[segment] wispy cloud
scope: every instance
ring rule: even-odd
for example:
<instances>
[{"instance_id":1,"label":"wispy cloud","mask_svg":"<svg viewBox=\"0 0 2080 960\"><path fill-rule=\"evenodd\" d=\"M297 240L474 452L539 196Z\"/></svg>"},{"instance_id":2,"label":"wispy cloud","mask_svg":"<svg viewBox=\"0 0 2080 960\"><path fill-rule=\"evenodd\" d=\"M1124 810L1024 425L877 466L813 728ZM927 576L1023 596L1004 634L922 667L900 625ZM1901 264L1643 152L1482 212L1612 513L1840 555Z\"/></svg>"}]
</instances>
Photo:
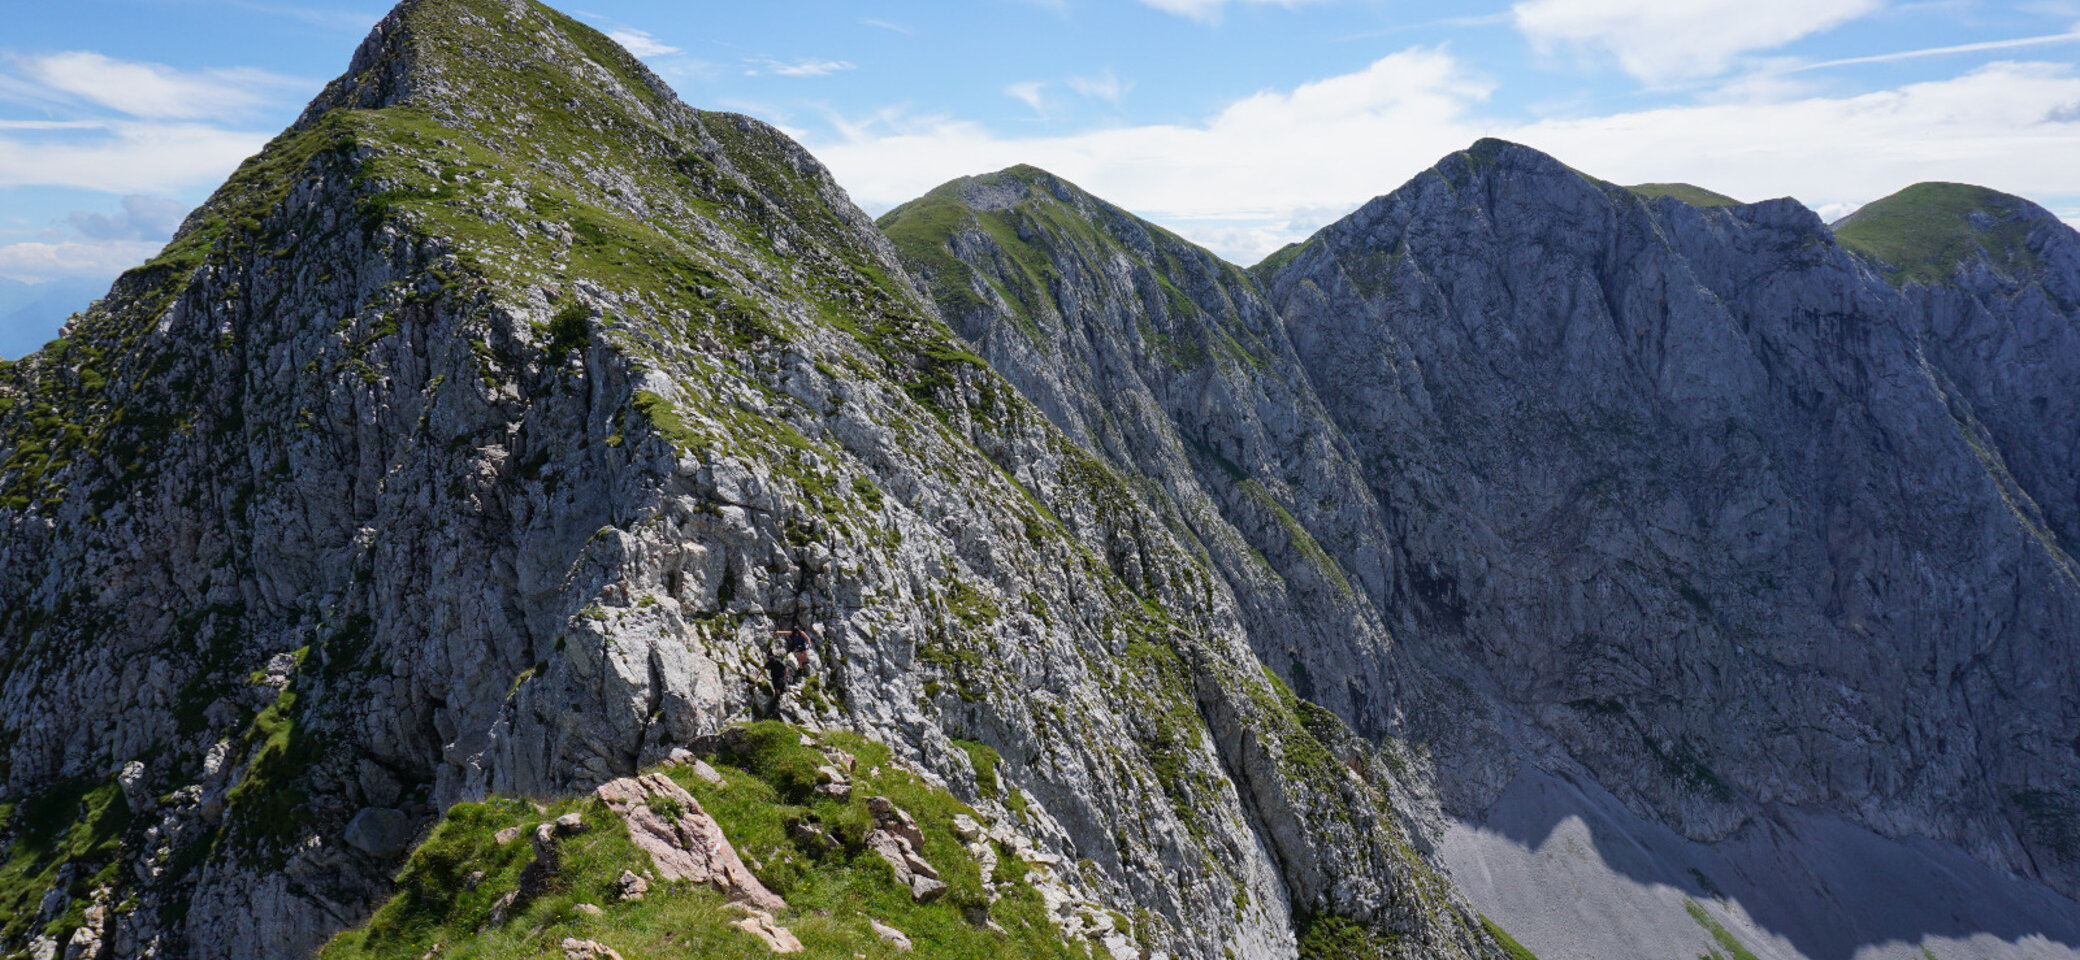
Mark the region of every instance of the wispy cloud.
<instances>
[{"instance_id":1,"label":"wispy cloud","mask_svg":"<svg viewBox=\"0 0 2080 960\"><path fill-rule=\"evenodd\" d=\"M22 77L50 96L89 103L148 120L226 119L245 115L259 107L276 101L287 91L309 88L311 83L252 68L185 71L153 63L117 60L94 52L74 51L23 58L19 61Z\"/></svg>"},{"instance_id":2,"label":"wispy cloud","mask_svg":"<svg viewBox=\"0 0 2080 960\"><path fill-rule=\"evenodd\" d=\"M1488 14L1449 17L1398 25L1339 36L1334 39L1340 42L1379 38L1421 30L1441 28L1474 28L1504 25L1514 22L1514 14L1506 10Z\"/></svg>"},{"instance_id":3,"label":"wispy cloud","mask_svg":"<svg viewBox=\"0 0 2080 960\"><path fill-rule=\"evenodd\" d=\"M1133 85L1131 81L1123 81L1108 67L1095 74L1086 76L1072 76L1065 81L1070 88L1087 97L1108 101L1116 104L1120 102Z\"/></svg>"},{"instance_id":4,"label":"wispy cloud","mask_svg":"<svg viewBox=\"0 0 2080 960\"><path fill-rule=\"evenodd\" d=\"M1886 0L1647 0L1526 0L1512 7L1514 23L1534 47L1546 52L1569 51L1611 55L1623 70L1650 85L1717 76L1727 71L1743 54L1773 49L1879 10Z\"/></svg>"},{"instance_id":5,"label":"wispy cloud","mask_svg":"<svg viewBox=\"0 0 2080 960\"><path fill-rule=\"evenodd\" d=\"M1010 84L1004 88L1004 94L1025 104L1036 112L1044 113L1043 91L1049 85L1043 81L1026 81Z\"/></svg>"},{"instance_id":6,"label":"wispy cloud","mask_svg":"<svg viewBox=\"0 0 2080 960\"><path fill-rule=\"evenodd\" d=\"M71 121L52 121L8 120L0 119L0 131L43 131L102 129L107 125L100 121L83 120Z\"/></svg>"},{"instance_id":7,"label":"wispy cloud","mask_svg":"<svg viewBox=\"0 0 2080 960\"><path fill-rule=\"evenodd\" d=\"M896 22L871 18L860 18L858 22L863 25L901 34L908 35L914 35L915 31L912 27Z\"/></svg>"},{"instance_id":8,"label":"wispy cloud","mask_svg":"<svg viewBox=\"0 0 2080 960\"><path fill-rule=\"evenodd\" d=\"M680 48L666 44L647 31L629 28L608 31L606 35L638 58L659 57L682 53Z\"/></svg>"},{"instance_id":9,"label":"wispy cloud","mask_svg":"<svg viewBox=\"0 0 2080 960\"><path fill-rule=\"evenodd\" d=\"M1320 0L1140 0L1146 5L1164 11L1204 22L1217 22L1223 10L1229 3L1248 4L1274 4L1291 7Z\"/></svg>"},{"instance_id":10,"label":"wispy cloud","mask_svg":"<svg viewBox=\"0 0 2080 960\"><path fill-rule=\"evenodd\" d=\"M164 194L218 182L267 142L268 134L195 123L149 123L127 121L113 122L85 137L66 130L59 137L45 131L31 131L26 134L0 135L0 188L21 186L64 187L123 194Z\"/></svg>"},{"instance_id":11,"label":"wispy cloud","mask_svg":"<svg viewBox=\"0 0 2080 960\"><path fill-rule=\"evenodd\" d=\"M121 209L112 213L77 210L68 213L67 224L79 237L93 241L136 240L166 241L178 226L189 208L186 204L162 198L139 195L124 196L120 202Z\"/></svg>"},{"instance_id":12,"label":"wispy cloud","mask_svg":"<svg viewBox=\"0 0 2080 960\"><path fill-rule=\"evenodd\" d=\"M854 69L855 65L847 60L810 59L784 61L773 59L754 59L745 62L763 65L763 69L755 68L746 71L746 75L757 75L761 72L774 75L797 77L819 77Z\"/></svg>"},{"instance_id":13,"label":"wispy cloud","mask_svg":"<svg viewBox=\"0 0 2080 960\"><path fill-rule=\"evenodd\" d=\"M2080 28L2064 33L1918 49L1866 56L1836 59L1800 65L1788 69L1782 72L1799 72L1852 65L1891 62L1918 58L2000 50L2055 44L2080 42Z\"/></svg>"}]
</instances>

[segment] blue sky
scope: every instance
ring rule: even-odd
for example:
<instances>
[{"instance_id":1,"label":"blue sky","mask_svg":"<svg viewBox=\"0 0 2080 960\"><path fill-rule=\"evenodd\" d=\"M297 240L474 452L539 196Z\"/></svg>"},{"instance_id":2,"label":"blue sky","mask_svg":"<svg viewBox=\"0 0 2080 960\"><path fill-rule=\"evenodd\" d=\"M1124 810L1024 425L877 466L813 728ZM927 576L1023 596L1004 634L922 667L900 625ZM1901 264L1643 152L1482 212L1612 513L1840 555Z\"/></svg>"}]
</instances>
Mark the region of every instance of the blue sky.
<instances>
[{"instance_id":1,"label":"blue sky","mask_svg":"<svg viewBox=\"0 0 2080 960\"><path fill-rule=\"evenodd\" d=\"M1585 171L1621 182L1688 180L1748 200L1791 195L1832 218L1917 180L1960 180L2020 193L2080 222L2080 0L1998 3L1955 0L1532 0L1475 4L1395 0L699 0L575 0L566 10L624 41L696 107L744 111L785 128L822 157L861 205L876 213L954 176L1035 162L1245 264L1337 217L1484 134L1526 141ZM337 74L384 5L291 0L73 0L17 6L0 41L0 277L31 283L71 277L101 281L155 253L181 216Z\"/></svg>"}]
</instances>

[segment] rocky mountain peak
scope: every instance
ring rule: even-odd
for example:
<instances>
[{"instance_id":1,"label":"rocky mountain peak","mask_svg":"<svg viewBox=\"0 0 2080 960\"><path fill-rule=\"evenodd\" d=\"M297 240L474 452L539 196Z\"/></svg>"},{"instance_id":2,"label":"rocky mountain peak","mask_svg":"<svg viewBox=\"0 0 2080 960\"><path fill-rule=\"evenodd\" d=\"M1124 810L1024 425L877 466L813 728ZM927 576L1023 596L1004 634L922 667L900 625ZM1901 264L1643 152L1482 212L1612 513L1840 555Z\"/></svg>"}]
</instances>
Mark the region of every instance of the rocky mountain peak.
<instances>
[{"instance_id":1,"label":"rocky mountain peak","mask_svg":"<svg viewBox=\"0 0 2080 960\"><path fill-rule=\"evenodd\" d=\"M328 85L303 114L299 127L336 108L375 109L408 103L448 118L484 119L494 108L511 111L534 107L599 108L607 104L648 114L677 104L677 97L638 60L594 29L533 0L404 0L379 22L358 47L345 73Z\"/></svg>"}]
</instances>

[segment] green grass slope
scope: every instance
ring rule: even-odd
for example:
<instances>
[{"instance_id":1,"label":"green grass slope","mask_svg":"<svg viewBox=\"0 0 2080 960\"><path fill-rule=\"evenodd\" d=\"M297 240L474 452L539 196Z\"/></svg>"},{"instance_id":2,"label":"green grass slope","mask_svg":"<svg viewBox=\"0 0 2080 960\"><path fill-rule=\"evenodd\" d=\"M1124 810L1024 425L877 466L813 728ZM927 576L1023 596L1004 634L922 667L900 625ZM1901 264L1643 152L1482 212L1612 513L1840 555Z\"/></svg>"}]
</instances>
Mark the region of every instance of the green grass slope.
<instances>
[{"instance_id":1,"label":"green grass slope","mask_svg":"<svg viewBox=\"0 0 2080 960\"><path fill-rule=\"evenodd\" d=\"M1625 189L1645 199L1652 199L1666 196L1694 206L1703 207L1732 206L1743 205L1741 201L1726 195L1687 183L1645 183L1626 186Z\"/></svg>"},{"instance_id":2,"label":"green grass slope","mask_svg":"<svg viewBox=\"0 0 2080 960\"><path fill-rule=\"evenodd\" d=\"M774 918L803 941L805 960L897 957L904 954L870 928L871 920L894 926L915 941L911 956L939 958L1082 958L1064 943L1033 887L1024 882L1031 868L1000 848L994 902L983 884L980 868L953 832L955 815L982 816L898 766L885 746L854 734L830 731L811 739L856 755L852 795L842 800L816 792L817 766L828 762L797 728L769 721L749 726L741 748L712 760L724 783L710 784L682 765L665 772L697 798L762 882L789 902ZM755 937L730 925L744 916L711 887L654 882L641 901L616 901L616 882L624 869L643 873L652 863L605 804L588 795L545 803L506 798L454 806L409 859L393 896L366 923L340 934L320 953L320 960L391 960L560 957L564 938L597 941L629 960L658 957L755 957L769 953ZM934 904L917 904L863 838L874 822L866 804L876 795L888 797L916 819L927 841L923 854L950 887ZM500 923L493 923L494 904L517 889L533 854L529 838L535 826L573 811L582 816L588 829L564 841L549 891ZM840 842L833 850L791 840L789 824L816 823ZM500 845L496 835L507 827L520 827L520 837Z\"/></svg>"},{"instance_id":3,"label":"green grass slope","mask_svg":"<svg viewBox=\"0 0 2080 960\"><path fill-rule=\"evenodd\" d=\"M1930 182L1917 184L1867 205L1834 225L1835 236L1843 245L1880 263L1894 284L1916 283L1933 284L1945 280L1970 259L1983 256L1995 268L2011 274L2035 269L2036 259L2028 248L2028 201L1987 188L1963 184Z\"/></svg>"}]
</instances>

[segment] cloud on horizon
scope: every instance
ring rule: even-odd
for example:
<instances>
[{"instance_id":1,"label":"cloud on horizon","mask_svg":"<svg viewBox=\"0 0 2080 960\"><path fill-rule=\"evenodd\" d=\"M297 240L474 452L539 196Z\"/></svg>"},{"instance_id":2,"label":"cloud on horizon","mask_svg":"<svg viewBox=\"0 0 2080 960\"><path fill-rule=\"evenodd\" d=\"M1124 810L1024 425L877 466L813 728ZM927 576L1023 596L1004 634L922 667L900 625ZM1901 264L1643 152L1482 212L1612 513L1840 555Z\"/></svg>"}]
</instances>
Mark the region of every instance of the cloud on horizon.
<instances>
[{"instance_id":1,"label":"cloud on horizon","mask_svg":"<svg viewBox=\"0 0 2080 960\"><path fill-rule=\"evenodd\" d=\"M1608 54L1629 74L1651 85L1718 76L1728 71L1742 55L1773 49L1879 10L1885 0L1535 0L1525 0L1510 8L1515 26L1539 51Z\"/></svg>"},{"instance_id":2,"label":"cloud on horizon","mask_svg":"<svg viewBox=\"0 0 2080 960\"><path fill-rule=\"evenodd\" d=\"M1044 167L1242 263L1249 263L1401 183L1481 136L1500 136L1544 150L1581 169L1623 183L1684 179L1749 201L1790 194L1818 209L1850 209L1918 180L1967 180L2040 199L2073 194L2072 169L2080 169L2080 118L2065 118L2080 98L2080 78L2072 64L2002 61L1947 79L1852 96L1775 93L1598 116L1526 121L1500 121L1480 115L1494 85L1439 48L1412 48L1379 59L1361 71L1237 100L1200 123L1115 127L1047 137L1003 137L978 124L945 118L884 115L840 126L839 138L808 143L854 197L872 210L894 206L951 179L1027 162Z\"/></svg>"}]
</instances>

